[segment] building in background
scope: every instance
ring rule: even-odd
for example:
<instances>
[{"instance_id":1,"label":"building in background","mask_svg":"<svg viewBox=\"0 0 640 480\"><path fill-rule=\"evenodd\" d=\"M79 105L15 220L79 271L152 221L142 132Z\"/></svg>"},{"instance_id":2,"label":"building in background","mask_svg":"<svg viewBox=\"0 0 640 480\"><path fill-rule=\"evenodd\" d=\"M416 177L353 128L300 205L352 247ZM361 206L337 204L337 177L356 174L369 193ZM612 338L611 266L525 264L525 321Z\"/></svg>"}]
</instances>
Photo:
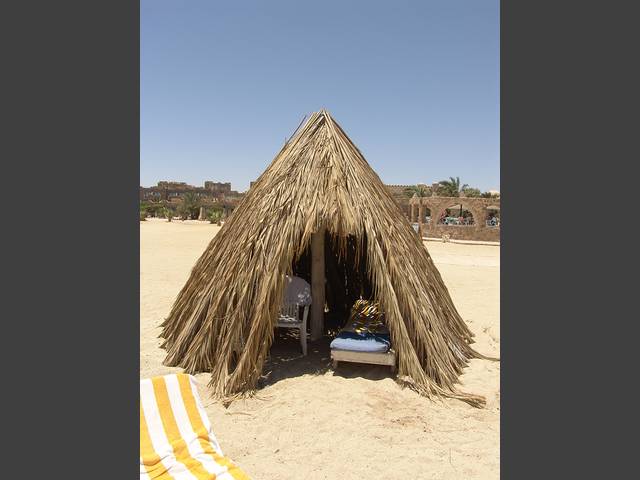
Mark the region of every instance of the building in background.
<instances>
[{"instance_id":1,"label":"building in background","mask_svg":"<svg viewBox=\"0 0 640 480\"><path fill-rule=\"evenodd\" d=\"M164 181L159 181L156 186L148 187L144 187L140 186L140 201L150 202L169 201L167 202L179 203L181 198L187 193L192 193L196 195L206 202L239 201L245 194L231 189L231 183L227 182L226 183L210 181L205 181L203 187L199 187L187 184L186 182Z\"/></svg>"}]
</instances>

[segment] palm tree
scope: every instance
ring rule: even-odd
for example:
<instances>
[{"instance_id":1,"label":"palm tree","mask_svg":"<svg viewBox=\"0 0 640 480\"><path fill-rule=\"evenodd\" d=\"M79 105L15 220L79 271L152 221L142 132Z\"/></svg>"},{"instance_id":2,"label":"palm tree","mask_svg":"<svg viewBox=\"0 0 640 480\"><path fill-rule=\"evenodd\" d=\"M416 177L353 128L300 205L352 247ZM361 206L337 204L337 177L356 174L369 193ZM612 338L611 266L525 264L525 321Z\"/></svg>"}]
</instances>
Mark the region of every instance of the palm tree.
<instances>
[{"instance_id":1,"label":"palm tree","mask_svg":"<svg viewBox=\"0 0 640 480\"><path fill-rule=\"evenodd\" d=\"M195 193L191 192L186 192L182 198L182 203L180 209L183 219L190 217L193 219L197 218L201 202L199 197Z\"/></svg>"},{"instance_id":2,"label":"palm tree","mask_svg":"<svg viewBox=\"0 0 640 480\"><path fill-rule=\"evenodd\" d=\"M159 211L159 217L164 218L166 218L168 222L171 222L172 220L173 215L173 211L165 206L163 206Z\"/></svg>"},{"instance_id":3,"label":"palm tree","mask_svg":"<svg viewBox=\"0 0 640 480\"><path fill-rule=\"evenodd\" d=\"M464 184L461 186L459 177L449 177L449 179L438 182L441 186L444 193L451 197L458 197L460 193L469 188L469 184Z\"/></svg>"},{"instance_id":4,"label":"palm tree","mask_svg":"<svg viewBox=\"0 0 640 480\"><path fill-rule=\"evenodd\" d=\"M461 192L463 192L470 187L468 184L464 184L461 186L459 177L449 177L449 180L444 180L439 182L444 192L447 196L454 197L459 197ZM462 204L460 206L460 216L462 216L463 211Z\"/></svg>"},{"instance_id":5,"label":"palm tree","mask_svg":"<svg viewBox=\"0 0 640 480\"><path fill-rule=\"evenodd\" d=\"M412 185L412 186L405 187L404 192L407 197L413 197L414 193L417 197L427 197L429 192L428 188L424 185Z\"/></svg>"}]
</instances>

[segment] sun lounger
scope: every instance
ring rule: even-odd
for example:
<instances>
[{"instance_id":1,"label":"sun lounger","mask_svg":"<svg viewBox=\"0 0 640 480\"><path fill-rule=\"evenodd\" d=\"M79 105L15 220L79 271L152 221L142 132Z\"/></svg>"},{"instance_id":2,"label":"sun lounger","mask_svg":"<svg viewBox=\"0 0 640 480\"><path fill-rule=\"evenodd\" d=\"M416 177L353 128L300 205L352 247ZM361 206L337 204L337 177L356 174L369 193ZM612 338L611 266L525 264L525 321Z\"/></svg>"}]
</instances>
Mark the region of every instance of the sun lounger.
<instances>
[{"instance_id":1,"label":"sun lounger","mask_svg":"<svg viewBox=\"0 0 640 480\"><path fill-rule=\"evenodd\" d=\"M140 479L195 480L245 480L250 478L223 455L198 394L195 378L184 374L175 374L140 380Z\"/></svg>"},{"instance_id":2,"label":"sun lounger","mask_svg":"<svg viewBox=\"0 0 640 480\"><path fill-rule=\"evenodd\" d=\"M376 353L386 353L390 348L390 339L388 334L362 333L357 333L346 330L342 330L331 343L331 349L338 350L358 351Z\"/></svg>"},{"instance_id":3,"label":"sun lounger","mask_svg":"<svg viewBox=\"0 0 640 480\"><path fill-rule=\"evenodd\" d=\"M395 353L391 347L389 332L386 328L378 328L377 331L370 331L366 329L360 328L350 321L339 333L334 340L330 344L333 367L337 368L338 362L342 361L373 364L386 365L390 366L392 371L395 371L396 359Z\"/></svg>"}]
</instances>

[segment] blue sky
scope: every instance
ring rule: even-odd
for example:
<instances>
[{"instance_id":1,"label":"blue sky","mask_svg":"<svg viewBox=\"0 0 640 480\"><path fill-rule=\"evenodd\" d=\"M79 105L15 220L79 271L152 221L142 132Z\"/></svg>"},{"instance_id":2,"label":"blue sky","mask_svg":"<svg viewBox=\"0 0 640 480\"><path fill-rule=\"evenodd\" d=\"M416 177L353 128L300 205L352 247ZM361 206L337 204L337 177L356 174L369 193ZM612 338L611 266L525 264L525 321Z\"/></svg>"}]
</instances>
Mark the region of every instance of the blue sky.
<instances>
[{"instance_id":1,"label":"blue sky","mask_svg":"<svg viewBox=\"0 0 640 480\"><path fill-rule=\"evenodd\" d=\"M140 131L140 184L147 187L161 180L174 180L202 186L204 180L231 181L233 188L242 191L263 171L306 114L325 107L340 124L384 182L390 184L429 183L454 176L483 190L499 189L499 0L377 1L289 1L141 0Z\"/></svg>"}]
</instances>

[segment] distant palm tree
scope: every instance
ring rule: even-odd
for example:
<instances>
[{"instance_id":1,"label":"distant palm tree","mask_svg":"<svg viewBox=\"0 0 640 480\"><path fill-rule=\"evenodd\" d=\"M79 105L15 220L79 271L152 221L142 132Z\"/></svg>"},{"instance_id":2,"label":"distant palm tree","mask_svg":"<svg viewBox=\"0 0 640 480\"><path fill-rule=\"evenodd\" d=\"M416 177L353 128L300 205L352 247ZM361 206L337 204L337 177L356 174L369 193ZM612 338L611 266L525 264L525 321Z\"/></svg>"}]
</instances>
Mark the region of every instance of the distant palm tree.
<instances>
[{"instance_id":1,"label":"distant palm tree","mask_svg":"<svg viewBox=\"0 0 640 480\"><path fill-rule=\"evenodd\" d=\"M438 182L441 186L444 193L451 197L458 197L460 193L464 191L465 189L469 188L469 184L464 184L461 186L459 177L449 177L449 179Z\"/></svg>"},{"instance_id":2,"label":"distant palm tree","mask_svg":"<svg viewBox=\"0 0 640 480\"><path fill-rule=\"evenodd\" d=\"M477 198L481 197L481 192L479 189L470 187L463 190L467 198Z\"/></svg>"},{"instance_id":3,"label":"distant palm tree","mask_svg":"<svg viewBox=\"0 0 640 480\"><path fill-rule=\"evenodd\" d=\"M198 215L201 202L199 197L195 193L191 192L186 192L182 198L182 202L179 208L183 220L189 218L196 219Z\"/></svg>"},{"instance_id":4,"label":"distant palm tree","mask_svg":"<svg viewBox=\"0 0 640 480\"><path fill-rule=\"evenodd\" d=\"M426 186L422 185L412 185L412 186L405 187L404 192L407 197L413 197L414 193L417 197L427 197L429 192L429 190Z\"/></svg>"},{"instance_id":5,"label":"distant palm tree","mask_svg":"<svg viewBox=\"0 0 640 480\"><path fill-rule=\"evenodd\" d=\"M163 206L159 212L159 216L162 218L166 218L168 222L171 222L172 220L173 215L173 211L165 206Z\"/></svg>"},{"instance_id":6,"label":"distant palm tree","mask_svg":"<svg viewBox=\"0 0 640 480\"><path fill-rule=\"evenodd\" d=\"M459 197L461 192L463 192L470 187L468 184L461 185L459 177L449 177L449 180L444 180L439 182L443 191L447 196L454 197ZM462 216L463 211L462 204L460 206L460 216Z\"/></svg>"}]
</instances>

